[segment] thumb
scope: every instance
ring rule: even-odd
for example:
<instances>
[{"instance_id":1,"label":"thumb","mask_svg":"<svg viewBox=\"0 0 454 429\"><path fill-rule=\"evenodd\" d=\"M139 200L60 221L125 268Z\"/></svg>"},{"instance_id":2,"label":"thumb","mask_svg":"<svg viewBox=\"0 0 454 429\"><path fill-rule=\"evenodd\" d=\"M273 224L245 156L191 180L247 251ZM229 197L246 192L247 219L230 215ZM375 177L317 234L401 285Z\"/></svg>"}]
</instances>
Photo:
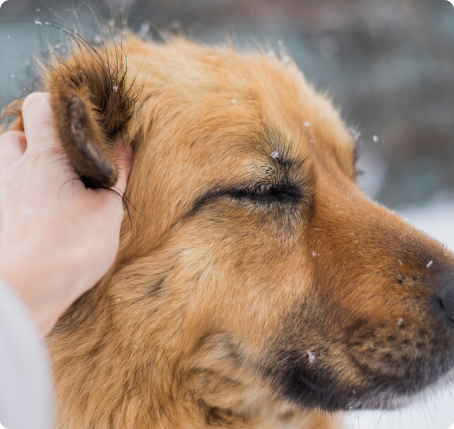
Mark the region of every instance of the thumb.
<instances>
[{"instance_id":1,"label":"thumb","mask_svg":"<svg viewBox=\"0 0 454 429\"><path fill-rule=\"evenodd\" d=\"M27 147L30 151L51 150L54 152L62 151L63 147L56 128L54 116L49 103L49 96L45 93L35 93L28 96L23 103L22 111L24 123L24 128L27 139L28 146Z\"/></svg>"}]
</instances>

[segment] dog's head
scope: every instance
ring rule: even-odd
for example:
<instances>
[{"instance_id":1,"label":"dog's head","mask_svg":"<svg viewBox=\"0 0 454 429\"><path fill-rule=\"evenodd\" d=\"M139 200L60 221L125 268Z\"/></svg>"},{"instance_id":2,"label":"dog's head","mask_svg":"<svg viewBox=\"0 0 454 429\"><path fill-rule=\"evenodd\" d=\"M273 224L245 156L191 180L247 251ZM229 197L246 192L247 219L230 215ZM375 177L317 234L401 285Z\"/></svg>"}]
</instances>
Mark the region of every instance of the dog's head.
<instances>
[{"instance_id":1,"label":"dog's head","mask_svg":"<svg viewBox=\"0 0 454 429\"><path fill-rule=\"evenodd\" d=\"M326 410L395 407L446 377L454 364L454 256L438 243L409 226L400 217L364 196L355 182L355 141L328 99L316 93L291 61L257 53L239 54L232 49L202 47L180 39L161 46L132 39L123 51L79 52L46 70L47 84L60 131L74 165L88 186L112 186L116 178L115 161L109 152L112 144L131 143L135 149L134 163L125 198L129 216L125 214L118 260L99 286L79 300L50 339L58 385L66 396L70 383L82 386L87 407L91 393L101 397L115 390L117 397L145 400L144 409L164 409L179 400L197 409L224 410L226 422L240 408L243 418L254 409L253 398L264 392L275 400Z\"/></svg>"}]
</instances>

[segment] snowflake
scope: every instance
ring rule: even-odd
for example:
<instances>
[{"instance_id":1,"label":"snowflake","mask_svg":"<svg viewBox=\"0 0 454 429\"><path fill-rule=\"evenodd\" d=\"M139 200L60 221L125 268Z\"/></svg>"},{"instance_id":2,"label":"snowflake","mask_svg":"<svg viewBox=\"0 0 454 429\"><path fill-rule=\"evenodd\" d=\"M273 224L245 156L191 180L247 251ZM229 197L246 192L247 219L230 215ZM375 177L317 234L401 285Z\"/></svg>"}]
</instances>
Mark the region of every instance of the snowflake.
<instances>
[{"instance_id":1,"label":"snowflake","mask_svg":"<svg viewBox=\"0 0 454 429\"><path fill-rule=\"evenodd\" d=\"M271 158L276 159L277 159L279 155L277 151L274 151L270 154Z\"/></svg>"},{"instance_id":2,"label":"snowflake","mask_svg":"<svg viewBox=\"0 0 454 429\"><path fill-rule=\"evenodd\" d=\"M113 85L113 90L116 92L118 92L118 88L119 89L117 85L115 85L114 87Z\"/></svg>"},{"instance_id":3,"label":"snowflake","mask_svg":"<svg viewBox=\"0 0 454 429\"><path fill-rule=\"evenodd\" d=\"M350 131L352 135L352 136L355 141L359 139L361 135L361 132L358 130L354 128L351 128Z\"/></svg>"},{"instance_id":4,"label":"snowflake","mask_svg":"<svg viewBox=\"0 0 454 429\"><path fill-rule=\"evenodd\" d=\"M306 127L309 127L310 125L310 124L307 120L306 123L305 121L303 125Z\"/></svg>"}]
</instances>

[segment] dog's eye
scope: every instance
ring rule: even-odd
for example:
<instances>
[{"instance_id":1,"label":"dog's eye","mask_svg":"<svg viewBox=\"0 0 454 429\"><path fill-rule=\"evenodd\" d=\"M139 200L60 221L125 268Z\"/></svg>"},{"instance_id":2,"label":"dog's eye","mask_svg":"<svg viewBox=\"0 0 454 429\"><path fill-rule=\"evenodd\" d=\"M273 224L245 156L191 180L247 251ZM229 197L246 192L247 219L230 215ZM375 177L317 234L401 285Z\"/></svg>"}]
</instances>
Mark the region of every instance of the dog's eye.
<instances>
[{"instance_id":1,"label":"dog's eye","mask_svg":"<svg viewBox=\"0 0 454 429\"><path fill-rule=\"evenodd\" d=\"M302 197L301 191L297 187L289 185L269 184L258 184L251 187L246 187L228 192L230 196L236 199L245 199L256 202L261 203L286 202L298 202Z\"/></svg>"}]
</instances>

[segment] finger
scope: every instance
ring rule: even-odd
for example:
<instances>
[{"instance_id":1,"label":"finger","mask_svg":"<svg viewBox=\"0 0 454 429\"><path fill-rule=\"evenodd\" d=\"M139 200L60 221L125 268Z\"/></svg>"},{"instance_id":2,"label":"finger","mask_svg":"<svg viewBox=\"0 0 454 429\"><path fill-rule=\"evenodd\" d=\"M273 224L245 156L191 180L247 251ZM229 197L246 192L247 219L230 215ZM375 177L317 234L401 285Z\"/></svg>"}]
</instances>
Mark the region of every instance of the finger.
<instances>
[{"instance_id":1,"label":"finger","mask_svg":"<svg viewBox=\"0 0 454 429\"><path fill-rule=\"evenodd\" d=\"M25 100L22 109L24 124L24 128L28 143L28 147L31 151L38 150L51 150L57 152L61 152L63 148L57 129L56 129L54 116L49 103L49 96L45 93L35 93L28 96Z\"/></svg>"},{"instance_id":2,"label":"finger","mask_svg":"<svg viewBox=\"0 0 454 429\"><path fill-rule=\"evenodd\" d=\"M27 143L24 132L16 131L12 131L4 133L0 137L0 171L5 167L13 164L20 160L24 153L27 147Z\"/></svg>"},{"instance_id":3,"label":"finger","mask_svg":"<svg viewBox=\"0 0 454 429\"><path fill-rule=\"evenodd\" d=\"M127 182L131 169L133 154L133 150L130 146L123 145L116 149L117 157L118 155L119 173L119 179L113 189L117 190L122 196L125 191Z\"/></svg>"}]
</instances>

